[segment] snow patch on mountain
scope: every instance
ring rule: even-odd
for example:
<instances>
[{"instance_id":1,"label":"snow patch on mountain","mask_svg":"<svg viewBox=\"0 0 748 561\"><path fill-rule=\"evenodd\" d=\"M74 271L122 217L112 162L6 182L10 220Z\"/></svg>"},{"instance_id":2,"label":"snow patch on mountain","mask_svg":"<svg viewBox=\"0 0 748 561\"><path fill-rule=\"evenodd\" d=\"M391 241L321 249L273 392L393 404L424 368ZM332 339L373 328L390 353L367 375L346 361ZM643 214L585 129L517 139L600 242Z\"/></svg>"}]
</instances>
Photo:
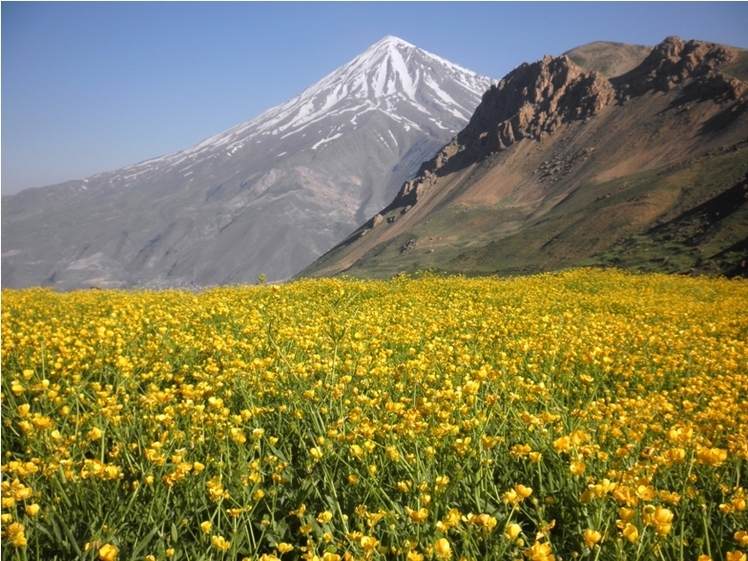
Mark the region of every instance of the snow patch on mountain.
<instances>
[{"instance_id":1,"label":"snow patch on mountain","mask_svg":"<svg viewBox=\"0 0 748 561\"><path fill-rule=\"evenodd\" d=\"M316 150L320 145L325 144L334 140L344 135L342 133L338 133L326 138L321 140L313 145L311 149Z\"/></svg>"}]
</instances>

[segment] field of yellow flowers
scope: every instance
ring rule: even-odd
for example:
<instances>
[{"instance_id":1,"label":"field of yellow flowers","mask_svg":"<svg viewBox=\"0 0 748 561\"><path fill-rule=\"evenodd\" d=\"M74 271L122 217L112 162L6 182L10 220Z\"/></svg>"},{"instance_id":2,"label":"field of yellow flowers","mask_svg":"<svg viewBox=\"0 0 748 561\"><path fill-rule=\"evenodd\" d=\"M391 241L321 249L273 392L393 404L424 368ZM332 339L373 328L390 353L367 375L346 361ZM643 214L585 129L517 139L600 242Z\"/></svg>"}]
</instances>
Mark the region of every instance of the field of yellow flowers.
<instances>
[{"instance_id":1,"label":"field of yellow flowers","mask_svg":"<svg viewBox=\"0 0 748 561\"><path fill-rule=\"evenodd\" d=\"M89 291L60 294L40 289L2 292L2 559L198 560L391 559L409 560L746 560L748 541L748 284L745 280L695 279L585 269L517 279L397 278L389 281L311 280L273 286L219 288L196 293L180 291Z\"/></svg>"}]
</instances>

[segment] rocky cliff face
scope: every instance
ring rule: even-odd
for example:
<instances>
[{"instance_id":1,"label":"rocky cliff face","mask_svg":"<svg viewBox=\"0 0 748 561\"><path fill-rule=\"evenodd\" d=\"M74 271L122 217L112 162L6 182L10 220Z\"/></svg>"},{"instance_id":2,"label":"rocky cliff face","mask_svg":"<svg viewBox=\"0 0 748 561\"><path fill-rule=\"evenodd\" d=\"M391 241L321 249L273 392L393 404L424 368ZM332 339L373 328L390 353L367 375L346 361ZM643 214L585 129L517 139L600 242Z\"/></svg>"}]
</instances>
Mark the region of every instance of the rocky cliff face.
<instances>
[{"instance_id":1,"label":"rocky cliff face","mask_svg":"<svg viewBox=\"0 0 748 561\"><path fill-rule=\"evenodd\" d=\"M619 57L614 43L584 46L583 55L570 51L589 68L625 68L624 73L614 77L581 68L568 56L550 57L518 67L486 92L467 126L404 183L392 202L302 275L356 274L379 276L426 267L463 272L536 272L562 266L598 263L637 267L656 258L650 269L680 271L693 268L735 274L748 259L748 204L722 203L733 198L720 196L727 190L741 191L748 169L748 51L706 42L669 37L645 55L627 45ZM659 232L658 224L694 224L678 217L701 205L721 209L707 236L692 234L654 240L647 232ZM606 58L598 64L590 58L598 51Z\"/></svg>"},{"instance_id":2,"label":"rocky cliff face","mask_svg":"<svg viewBox=\"0 0 748 561\"><path fill-rule=\"evenodd\" d=\"M596 72L586 73L567 56L563 55L557 58L546 56L540 61L530 64L524 63L487 91L467 126L431 160L423 165L414 179L405 183L395 199L387 209L411 206L417 202L418 196L435 183L437 178L478 161L489 154L502 150L523 139L538 140L553 133L565 123L587 119L615 100L615 92L611 83Z\"/></svg>"},{"instance_id":3,"label":"rocky cliff face","mask_svg":"<svg viewBox=\"0 0 748 561\"><path fill-rule=\"evenodd\" d=\"M487 91L467 126L431 160L424 163L415 178L405 183L395 199L386 209L410 207L416 203L419 195L435 183L437 178L476 162L490 154L502 150L523 139L540 140L543 136L552 134L565 123L585 120L600 112L607 105L627 102L631 97L654 91L668 92L688 78L694 79L682 98L696 99L737 100L748 90L748 83L715 71L718 66L734 60L738 53L736 49L699 41L684 41L678 37L668 37L651 52L640 65L622 76L608 80L597 72L586 72L565 55L556 58L548 56L532 64L524 63Z\"/></svg>"},{"instance_id":4,"label":"rocky cliff face","mask_svg":"<svg viewBox=\"0 0 748 561\"><path fill-rule=\"evenodd\" d=\"M642 95L652 90L664 92L668 92L688 78L697 78L709 75L717 67L733 60L737 57L738 50L708 42L691 40L687 42L676 36L666 38L663 42L656 46L642 64L624 75L612 79L620 99L624 101L633 96Z\"/></svg>"}]
</instances>

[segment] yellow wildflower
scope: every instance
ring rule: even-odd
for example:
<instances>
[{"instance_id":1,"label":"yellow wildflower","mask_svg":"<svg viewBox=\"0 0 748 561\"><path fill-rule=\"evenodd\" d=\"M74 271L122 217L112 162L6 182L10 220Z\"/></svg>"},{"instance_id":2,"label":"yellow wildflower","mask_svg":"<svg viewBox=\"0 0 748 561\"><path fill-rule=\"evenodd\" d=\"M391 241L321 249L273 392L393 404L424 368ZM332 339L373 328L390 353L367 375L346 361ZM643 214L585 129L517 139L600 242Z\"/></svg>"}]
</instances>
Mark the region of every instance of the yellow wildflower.
<instances>
[{"instance_id":1,"label":"yellow wildflower","mask_svg":"<svg viewBox=\"0 0 748 561\"><path fill-rule=\"evenodd\" d=\"M109 544L104 544L99 550L99 560L104 561L114 561L117 557L119 552L117 548L113 545Z\"/></svg>"},{"instance_id":2,"label":"yellow wildflower","mask_svg":"<svg viewBox=\"0 0 748 561\"><path fill-rule=\"evenodd\" d=\"M535 542L527 552L525 552L525 556L531 561L554 561L555 557L552 553L552 548L548 543Z\"/></svg>"},{"instance_id":3,"label":"yellow wildflower","mask_svg":"<svg viewBox=\"0 0 748 561\"><path fill-rule=\"evenodd\" d=\"M24 547L27 545L25 534L25 529L23 525L17 522L12 522L5 530L5 535L7 539L9 539L12 545L17 548Z\"/></svg>"},{"instance_id":4,"label":"yellow wildflower","mask_svg":"<svg viewBox=\"0 0 748 561\"><path fill-rule=\"evenodd\" d=\"M592 548L596 544L603 538L600 532L595 530L590 529L586 529L583 535L585 542L588 548Z\"/></svg>"},{"instance_id":5,"label":"yellow wildflower","mask_svg":"<svg viewBox=\"0 0 748 561\"><path fill-rule=\"evenodd\" d=\"M368 553L373 551L379 544L378 540L370 536L362 536L360 539L360 544L364 551Z\"/></svg>"},{"instance_id":6,"label":"yellow wildflower","mask_svg":"<svg viewBox=\"0 0 748 561\"><path fill-rule=\"evenodd\" d=\"M622 530L622 534L624 538L633 543L637 541L639 537L639 533L637 528L631 523L626 523Z\"/></svg>"},{"instance_id":7,"label":"yellow wildflower","mask_svg":"<svg viewBox=\"0 0 748 561\"><path fill-rule=\"evenodd\" d=\"M427 519L429 514L429 510L425 508L421 508L417 511L406 506L405 505L404 509L414 524L417 524Z\"/></svg>"},{"instance_id":8,"label":"yellow wildflower","mask_svg":"<svg viewBox=\"0 0 748 561\"><path fill-rule=\"evenodd\" d=\"M328 511L323 511L317 516L316 520L321 524L329 523L332 520L333 516L332 512Z\"/></svg>"},{"instance_id":9,"label":"yellow wildflower","mask_svg":"<svg viewBox=\"0 0 748 561\"><path fill-rule=\"evenodd\" d=\"M452 550L451 546L449 542L446 538L440 538L435 541L434 546L434 550L436 555L438 559L450 559L452 556Z\"/></svg>"},{"instance_id":10,"label":"yellow wildflower","mask_svg":"<svg viewBox=\"0 0 748 561\"><path fill-rule=\"evenodd\" d=\"M294 550L294 546L284 542L280 543L276 544L276 548L279 552L281 555L287 553Z\"/></svg>"},{"instance_id":11,"label":"yellow wildflower","mask_svg":"<svg viewBox=\"0 0 748 561\"><path fill-rule=\"evenodd\" d=\"M512 540L516 539L522 532L522 529L520 525L515 523L512 523L506 526L505 535L508 539Z\"/></svg>"},{"instance_id":12,"label":"yellow wildflower","mask_svg":"<svg viewBox=\"0 0 748 561\"><path fill-rule=\"evenodd\" d=\"M743 530L739 530L734 534L734 538L738 543L740 547L744 548L748 547L748 532Z\"/></svg>"},{"instance_id":13,"label":"yellow wildflower","mask_svg":"<svg viewBox=\"0 0 748 561\"><path fill-rule=\"evenodd\" d=\"M211 537L211 543L213 547L225 553L231 546L230 542L221 536L215 535Z\"/></svg>"}]
</instances>

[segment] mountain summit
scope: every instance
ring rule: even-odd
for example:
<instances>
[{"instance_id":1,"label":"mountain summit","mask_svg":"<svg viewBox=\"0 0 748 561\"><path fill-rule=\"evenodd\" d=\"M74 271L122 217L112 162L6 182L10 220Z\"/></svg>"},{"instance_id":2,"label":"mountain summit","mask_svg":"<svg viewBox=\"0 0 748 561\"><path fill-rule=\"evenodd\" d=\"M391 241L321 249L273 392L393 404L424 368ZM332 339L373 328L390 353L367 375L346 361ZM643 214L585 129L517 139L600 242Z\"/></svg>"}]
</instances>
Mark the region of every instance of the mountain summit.
<instances>
[{"instance_id":1,"label":"mountain summit","mask_svg":"<svg viewBox=\"0 0 748 561\"><path fill-rule=\"evenodd\" d=\"M289 101L190 148L108 173L3 197L2 254L2 286L50 285L61 290L89 286L200 286L254 281L261 272L270 280L290 277L320 256L393 199L403 181L413 176L421 162L431 157L465 125L492 81L390 35Z\"/></svg>"},{"instance_id":2,"label":"mountain summit","mask_svg":"<svg viewBox=\"0 0 748 561\"><path fill-rule=\"evenodd\" d=\"M371 111L379 111L397 123L417 129L459 130L470 117L478 100L489 84L487 79L441 58L426 52L396 37L387 36L347 64L333 72L289 102L265 112L257 118L228 132L228 136L239 135L251 130L250 137L276 130L285 137L295 134L330 116L346 115L345 124L355 128L358 117ZM337 126L334 132L339 132L343 127Z\"/></svg>"}]
</instances>

